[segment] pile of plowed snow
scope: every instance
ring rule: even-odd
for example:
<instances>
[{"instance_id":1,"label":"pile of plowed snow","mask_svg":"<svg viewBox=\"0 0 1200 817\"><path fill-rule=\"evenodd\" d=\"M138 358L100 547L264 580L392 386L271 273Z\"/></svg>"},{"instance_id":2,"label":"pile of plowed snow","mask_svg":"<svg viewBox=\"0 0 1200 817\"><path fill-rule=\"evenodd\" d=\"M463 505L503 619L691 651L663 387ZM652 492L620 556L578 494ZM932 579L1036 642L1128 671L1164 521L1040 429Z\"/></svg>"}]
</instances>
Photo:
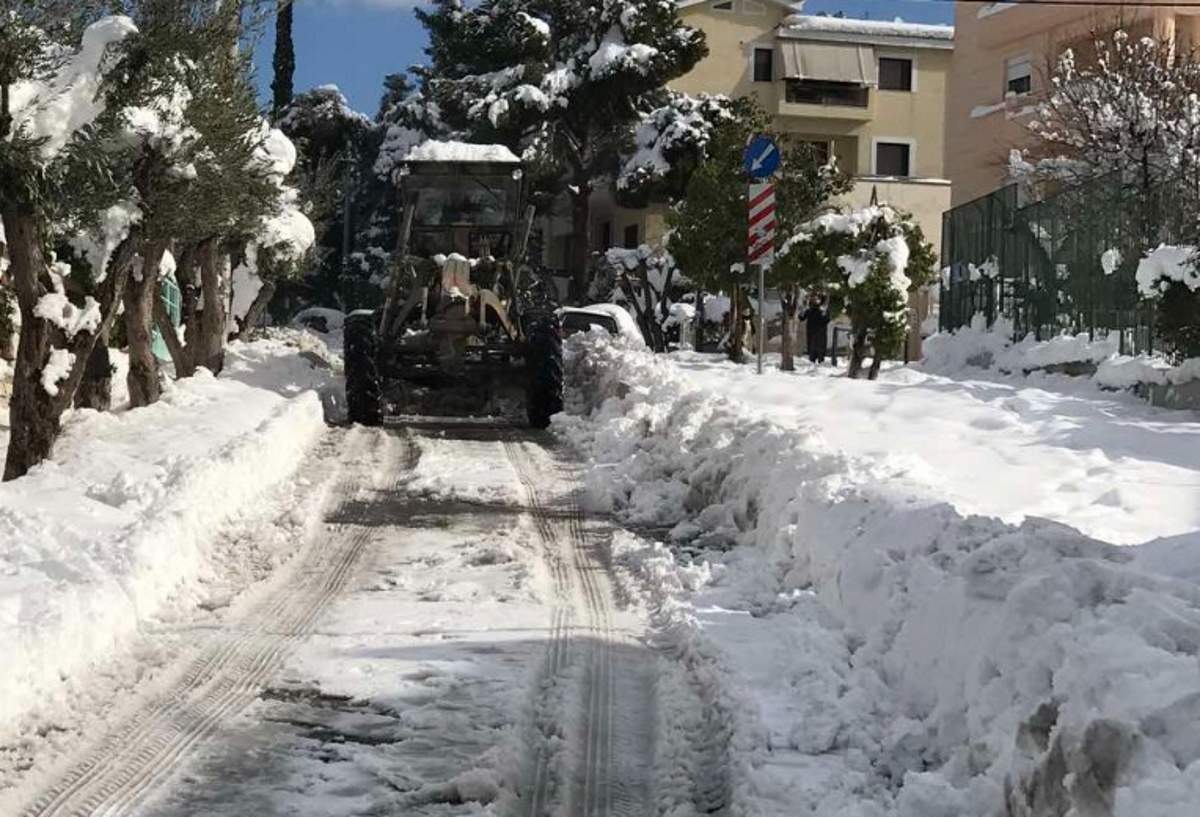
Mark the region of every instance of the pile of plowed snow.
<instances>
[{"instance_id":1,"label":"pile of plowed snow","mask_svg":"<svg viewBox=\"0 0 1200 817\"><path fill-rule=\"evenodd\" d=\"M220 568L211 549L221 527L264 511L264 499L293 472L325 426L319 390L332 386L330 373L297 357L297 343L278 339L231 346L227 360L227 376L216 378L204 371L169 388L160 403L141 409L103 414L90 411L69 412L54 458L20 479L0 485L0 653L5 659L0 677L0 738L19 728L19 719L34 707L44 708L75 678L125 644L175 596L203 596L203 585Z\"/></svg>"},{"instance_id":2,"label":"pile of plowed snow","mask_svg":"<svg viewBox=\"0 0 1200 817\"><path fill-rule=\"evenodd\" d=\"M779 426L742 403L699 390L678 365L594 332L568 342L572 415L556 417L556 431L585 455L590 501L628 525L666 530L678 561L709 562L710 583L685 595L703 636L717 647L724 680L744 703L733 744L746 772L737 776L734 809L776 815L939 817L1079 814L1136 817L1191 817L1200 799L1200 586L1179 576L1200 576L1198 547L1118 548L1051 521L1029 520L1019 525L963 514L906 480L903 460L849 457L832 450L815 429Z\"/></svg>"}]
</instances>

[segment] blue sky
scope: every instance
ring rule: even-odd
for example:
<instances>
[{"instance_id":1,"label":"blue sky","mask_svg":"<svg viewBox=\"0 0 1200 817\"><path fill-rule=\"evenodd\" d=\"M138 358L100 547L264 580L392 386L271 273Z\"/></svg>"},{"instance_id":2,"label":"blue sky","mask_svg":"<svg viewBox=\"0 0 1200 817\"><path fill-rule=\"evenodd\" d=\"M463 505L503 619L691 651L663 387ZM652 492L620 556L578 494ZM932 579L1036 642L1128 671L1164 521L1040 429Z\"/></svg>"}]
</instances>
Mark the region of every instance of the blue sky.
<instances>
[{"instance_id":1,"label":"blue sky","mask_svg":"<svg viewBox=\"0 0 1200 817\"><path fill-rule=\"evenodd\" d=\"M372 116L376 113L384 75L405 70L411 63L423 61L424 32L411 11L420 0L296 0L295 31L297 58L296 87L300 91L322 84L336 84L345 92L354 107ZM954 3L925 0L808 0L804 10L809 13L843 11L849 16L876 19L892 19L898 16L910 22L952 22ZM273 42L273 28L260 45L258 57L260 80L265 100L270 80L270 58Z\"/></svg>"}]
</instances>

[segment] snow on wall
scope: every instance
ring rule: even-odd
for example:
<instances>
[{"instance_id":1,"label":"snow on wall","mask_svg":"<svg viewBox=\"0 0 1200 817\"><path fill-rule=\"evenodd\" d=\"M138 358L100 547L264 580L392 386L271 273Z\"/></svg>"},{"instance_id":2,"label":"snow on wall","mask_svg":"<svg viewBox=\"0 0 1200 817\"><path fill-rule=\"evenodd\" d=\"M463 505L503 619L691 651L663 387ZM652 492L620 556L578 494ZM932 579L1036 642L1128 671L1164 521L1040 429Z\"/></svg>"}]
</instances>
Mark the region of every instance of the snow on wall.
<instances>
[{"instance_id":1,"label":"snow on wall","mask_svg":"<svg viewBox=\"0 0 1200 817\"><path fill-rule=\"evenodd\" d=\"M154 616L173 594L197 587L211 569L209 549L220 528L232 519L258 511L271 489L291 475L325 426L318 395L289 385L303 383L289 366L298 360L294 350L266 343L230 347L228 379L217 380L204 373L182 382L154 406L118 414L70 413L55 457L0 490L0 646L6 669L0 676L0 740L18 727L24 713L53 701L58 689L134 636L145 621Z\"/></svg>"},{"instance_id":2,"label":"snow on wall","mask_svg":"<svg viewBox=\"0 0 1200 817\"><path fill-rule=\"evenodd\" d=\"M574 399L588 414L555 418L556 430L588 458L587 489L593 506L633 525L674 526L671 537L693 543L711 563L712 585L693 594L693 614L710 624L700 633L728 659L729 683L753 706L737 722L733 744L748 771L735 784L733 813L872 815L876 817L989 817L1048 788L1066 813L1097 794L1112 798L1114 817L1189 817L1200 798L1200 745L1191 737L1200 687L1194 652L1200 640L1200 586L1175 576L1199 574L1200 554L1191 547L1141 560L1138 549L1109 546L1059 524L1033 519L1019 526L958 514L953 508L910 487L904 461L854 459L831 451L814 430L775 426L742 404L702 392L671 362L597 337L568 340ZM1111 761L1115 779L1100 771Z\"/></svg>"},{"instance_id":3,"label":"snow on wall","mask_svg":"<svg viewBox=\"0 0 1200 817\"><path fill-rule=\"evenodd\" d=\"M952 26L906 23L900 20L892 21L868 20L819 16L797 15L787 18L781 31L785 35L801 35L806 32L816 32L853 35L926 39L944 41L951 41L954 37L954 30Z\"/></svg>"}]
</instances>

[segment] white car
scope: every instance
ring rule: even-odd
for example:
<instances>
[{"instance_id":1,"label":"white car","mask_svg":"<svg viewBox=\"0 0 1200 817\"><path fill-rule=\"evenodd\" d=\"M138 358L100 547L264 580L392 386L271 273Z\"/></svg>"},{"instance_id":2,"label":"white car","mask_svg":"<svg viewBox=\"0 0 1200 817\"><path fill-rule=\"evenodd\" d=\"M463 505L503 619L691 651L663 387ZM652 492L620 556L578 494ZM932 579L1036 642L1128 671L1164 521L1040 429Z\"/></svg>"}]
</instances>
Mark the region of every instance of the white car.
<instances>
[{"instance_id":1,"label":"white car","mask_svg":"<svg viewBox=\"0 0 1200 817\"><path fill-rule=\"evenodd\" d=\"M564 307L557 310L561 320L564 337L580 332L588 331L595 327L600 327L612 335L632 338L637 344L645 344L644 337L633 316L618 304L604 303L579 308L575 307Z\"/></svg>"}]
</instances>

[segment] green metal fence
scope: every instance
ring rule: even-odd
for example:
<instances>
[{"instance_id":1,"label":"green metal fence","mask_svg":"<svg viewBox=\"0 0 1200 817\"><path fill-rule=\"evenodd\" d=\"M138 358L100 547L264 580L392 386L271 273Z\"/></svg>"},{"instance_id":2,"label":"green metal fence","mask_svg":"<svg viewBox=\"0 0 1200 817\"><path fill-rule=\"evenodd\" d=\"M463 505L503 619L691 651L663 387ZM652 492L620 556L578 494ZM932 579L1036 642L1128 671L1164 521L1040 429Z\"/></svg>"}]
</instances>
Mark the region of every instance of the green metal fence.
<instances>
[{"instance_id":1,"label":"green metal fence","mask_svg":"<svg viewBox=\"0 0 1200 817\"><path fill-rule=\"evenodd\" d=\"M166 305L168 314L173 325L178 326L181 320L181 292L177 283L173 279L165 278L160 281L160 294ZM152 352L157 359L164 362L170 362L171 358L168 348L156 325L152 331Z\"/></svg>"},{"instance_id":2,"label":"green metal fence","mask_svg":"<svg viewBox=\"0 0 1200 817\"><path fill-rule=\"evenodd\" d=\"M968 325L980 314L990 327L1002 318L1012 322L1015 341L1031 334L1040 340L1063 333L1119 334L1122 354L1154 351L1154 306L1139 297L1135 275L1146 248L1183 241L1186 223L1197 213L1195 197L1178 190L1145 192L1145 188L1115 174L1068 189L1037 202L1020 206L1016 184L950 210L944 215L940 323L944 331Z\"/></svg>"}]
</instances>

